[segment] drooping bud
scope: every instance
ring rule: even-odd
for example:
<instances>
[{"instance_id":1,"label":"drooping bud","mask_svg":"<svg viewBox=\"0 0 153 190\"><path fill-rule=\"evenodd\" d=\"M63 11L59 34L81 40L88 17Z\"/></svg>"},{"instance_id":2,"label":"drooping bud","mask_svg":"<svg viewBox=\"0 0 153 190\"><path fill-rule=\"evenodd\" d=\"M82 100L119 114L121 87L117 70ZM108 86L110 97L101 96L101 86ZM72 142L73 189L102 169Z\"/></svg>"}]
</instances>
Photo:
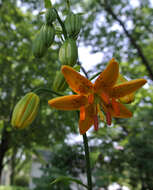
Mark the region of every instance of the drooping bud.
<instances>
[{"instance_id":1,"label":"drooping bud","mask_svg":"<svg viewBox=\"0 0 153 190\"><path fill-rule=\"evenodd\" d=\"M35 93L31 92L29 93L28 93L21 99L19 101L16 105L13 111L11 122L11 125L16 128L21 129L28 127L33 121L35 118L37 114L39 106L40 99L39 98Z\"/></svg>"},{"instance_id":2,"label":"drooping bud","mask_svg":"<svg viewBox=\"0 0 153 190\"><path fill-rule=\"evenodd\" d=\"M54 41L55 34L55 30L53 26L54 25L45 25L47 24L43 25L40 32L41 32L42 40L44 44L46 47L47 48L49 48Z\"/></svg>"},{"instance_id":3,"label":"drooping bud","mask_svg":"<svg viewBox=\"0 0 153 190\"><path fill-rule=\"evenodd\" d=\"M56 20L57 16L56 12L54 8L51 8L47 9L47 10L45 14L45 16L46 24L51 25L53 21L54 22Z\"/></svg>"},{"instance_id":4,"label":"drooping bud","mask_svg":"<svg viewBox=\"0 0 153 190\"><path fill-rule=\"evenodd\" d=\"M75 14L71 12L70 12L66 18L64 22L65 28L69 37L75 39L77 39L79 33L81 28L81 23L82 25L81 20L81 16L79 14Z\"/></svg>"},{"instance_id":5,"label":"drooping bud","mask_svg":"<svg viewBox=\"0 0 153 190\"><path fill-rule=\"evenodd\" d=\"M76 63L78 56L78 50L75 40L71 39L67 39L62 45L59 51L59 58L60 62L64 65L68 65L73 67Z\"/></svg>"},{"instance_id":6,"label":"drooping bud","mask_svg":"<svg viewBox=\"0 0 153 190\"><path fill-rule=\"evenodd\" d=\"M53 83L53 90L58 91L56 92L60 91L58 92L64 92L68 86L68 85L61 71L56 71L56 75Z\"/></svg>"},{"instance_id":7,"label":"drooping bud","mask_svg":"<svg viewBox=\"0 0 153 190\"><path fill-rule=\"evenodd\" d=\"M33 49L33 55L38 58L41 58L46 53L47 49L48 48L49 48L54 41L55 34L55 30L53 26L54 25L46 25L46 24L42 26L40 30L37 34L33 42L33 46L32 51Z\"/></svg>"},{"instance_id":8,"label":"drooping bud","mask_svg":"<svg viewBox=\"0 0 153 190\"><path fill-rule=\"evenodd\" d=\"M42 33L43 32L39 31L36 36L33 42L32 46L32 50L33 54L36 58L40 58L43 57L46 52L47 49L45 45L43 40L41 39L43 39L42 36L43 38Z\"/></svg>"}]
</instances>

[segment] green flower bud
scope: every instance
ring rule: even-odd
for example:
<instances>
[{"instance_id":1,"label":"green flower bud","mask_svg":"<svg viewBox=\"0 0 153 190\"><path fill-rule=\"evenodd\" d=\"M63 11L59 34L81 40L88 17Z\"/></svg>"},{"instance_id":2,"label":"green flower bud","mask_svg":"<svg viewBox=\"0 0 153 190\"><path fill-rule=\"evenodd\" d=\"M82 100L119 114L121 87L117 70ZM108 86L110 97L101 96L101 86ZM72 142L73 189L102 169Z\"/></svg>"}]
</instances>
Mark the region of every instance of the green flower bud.
<instances>
[{"instance_id":1,"label":"green flower bud","mask_svg":"<svg viewBox=\"0 0 153 190\"><path fill-rule=\"evenodd\" d=\"M21 99L20 100L16 105L13 111L11 123L12 126L16 128L21 129L28 127L33 121L35 118L37 114L40 100L39 97L35 93L31 92L29 93L28 93Z\"/></svg>"},{"instance_id":2,"label":"green flower bud","mask_svg":"<svg viewBox=\"0 0 153 190\"><path fill-rule=\"evenodd\" d=\"M33 42L33 46L32 50L35 57L40 58L46 53L47 49L48 48L49 48L54 41L55 34L55 30L53 26L54 25L46 25L46 24L42 26L39 32L36 36Z\"/></svg>"},{"instance_id":3,"label":"green flower bud","mask_svg":"<svg viewBox=\"0 0 153 190\"><path fill-rule=\"evenodd\" d=\"M54 8L51 8L47 9L47 10L45 14L45 18L46 22L48 25L52 24L52 22L54 22L56 20L57 16L56 12Z\"/></svg>"},{"instance_id":4,"label":"green flower bud","mask_svg":"<svg viewBox=\"0 0 153 190\"><path fill-rule=\"evenodd\" d=\"M59 51L59 59L62 64L71 66L73 67L76 63L78 56L78 50L75 40L71 39L67 39L62 45Z\"/></svg>"},{"instance_id":5,"label":"green flower bud","mask_svg":"<svg viewBox=\"0 0 153 190\"><path fill-rule=\"evenodd\" d=\"M53 25L43 25L40 32L41 32L41 33L42 40L44 44L48 49L54 41L55 34L55 30Z\"/></svg>"},{"instance_id":6,"label":"green flower bud","mask_svg":"<svg viewBox=\"0 0 153 190\"><path fill-rule=\"evenodd\" d=\"M61 71L56 71L56 75L53 83L53 90L57 91L58 93L58 91L61 92L65 91L68 86L68 85Z\"/></svg>"},{"instance_id":7,"label":"green flower bud","mask_svg":"<svg viewBox=\"0 0 153 190\"><path fill-rule=\"evenodd\" d=\"M36 58L40 58L43 57L46 52L47 49L45 45L43 40L41 39L43 39L43 35L41 31L39 31L36 36L33 42L32 49L33 54Z\"/></svg>"},{"instance_id":8,"label":"green flower bud","mask_svg":"<svg viewBox=\"0 0 153 190\"><path fill-rule=\"evenodd\" d=\"M77 39L79 33L81 28L82 23L81 22L81 16L79 14L75 14L71 12L70 12L66 18L64 22L65 28L67 32L69 37L75 39Z\"/></svg>"}]
</instances>

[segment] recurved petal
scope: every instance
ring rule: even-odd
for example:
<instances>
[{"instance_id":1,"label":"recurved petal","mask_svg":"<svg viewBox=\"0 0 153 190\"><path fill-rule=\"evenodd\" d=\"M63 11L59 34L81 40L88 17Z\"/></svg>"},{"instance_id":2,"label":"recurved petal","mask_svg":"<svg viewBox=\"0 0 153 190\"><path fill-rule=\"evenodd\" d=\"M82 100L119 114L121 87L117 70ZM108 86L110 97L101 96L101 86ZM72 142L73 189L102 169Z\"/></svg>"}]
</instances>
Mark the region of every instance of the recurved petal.
<instances>
[{"instance_id":1,"label":"recurved petal","mask_svg":"<svg viewBox=\"0 0 153 190\"><path fill-rule=\"evenodd\" d=\"M81 108L79 107L86 106L88 103L88 98L82 95L71 95L67 96L64 96L55 98L48 101L48 103L50 106L60 110L76 110Z\"/></svg>"},{"instance_id":2,"label":"recurved petal","mask_svg":"<svg viewBox=\"0 0 153 190\"><path fill-rule=\"evenodd\" d=\"M143 86L147 81L144 79L135 79L137 80L133 80L129 81L116 85L111 89L110 90L110 94L109 94L111 97L118 98L125 96L135 91Z\"/></svg>"},{"instance_id":3,"label":"recurved petal","mask_svg":"<svg viewBox=\"0 0 153 190\"><path fill-rule=\"evenodd\" d=\"M82 134L86 133L86 132L94 123L94 105L93 104L89 104L85 109L85 119L83 120L80 119L79 122L79 128L80 134Z\"/></svg>"},{"instance_id":4,"label":"recurved petal","mask_svg":"<svg viewBox=\"0 0 153 190\"><path fill-rule=\"evenodd\" d=\"M104 110L105 113L110 112L110 113L112 117L121 118L128 118L132 117L132 112L129 110L122 104L118 102L118 106L120 111L119 114L114 111L112 105L107 106L105 105L102 106Z\"/></svg>"},{"instance_id":5,"label":"recurved petal","mask_svg":"<svg viewBox=\"0 0 153 190\"><path fill-rule=\"evenodd\" d=\"M131 93L127 95L120 98L119 97L120 102L124 104L128 104L132 103L135 99L135 93L133 93L135 92Z\"/></svg>"},{"instance_id":6,"label":"recurved petal","mask_svg":"<svg viewBox=\"0 0 153 190\"><path fill-rule=\"evenodd\" d=\"M93 92L93 85L88 79L81 75L71 67L65 65L63 66L62 67L62 72L65 78L71 89L75 92L79 94L86 95L87 95Z\"/></svg>"},{"instance_id":7,"label":"recurved petal","mask_svg":"<svg viewBox=\"0 0 153 190\"><path fill-rule=\"evenodd\" d=\"M115 61L114 57L109 63L105 70L102 72L96 80L94 86L94 88L95 92L99 92L103 90L102 88L109 88L113 86L116 82L118 77L119 71L119 64Z\"/></svg>"},{"instance_id":8,"label":"recurved petal","mask_svg":"<svg viewBox=\"0 0 153 190\"><path fill-rule=\"evenodd\" d=\"M110 112L113 117L120 118L128 118L132 117L132 112L129 110L122 104L118 102L119 110L120 110L119 115L118 115L111 107Z\"/></svg>"}]
</instances>

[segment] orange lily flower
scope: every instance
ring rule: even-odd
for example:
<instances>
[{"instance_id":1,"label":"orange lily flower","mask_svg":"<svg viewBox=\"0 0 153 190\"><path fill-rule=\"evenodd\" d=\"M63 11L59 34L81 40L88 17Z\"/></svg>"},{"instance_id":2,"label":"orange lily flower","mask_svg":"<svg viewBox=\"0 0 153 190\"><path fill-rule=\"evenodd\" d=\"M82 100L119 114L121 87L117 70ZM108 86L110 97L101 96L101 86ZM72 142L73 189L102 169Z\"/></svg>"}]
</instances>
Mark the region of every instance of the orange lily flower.
<instances>
[{"instance_id":1,"label":"orange lily flower","mask_svg":"<svg viewBox=\"0 0 153 190\"><path fill-rule=\"evenodd\" d=\"M71 95L60 97L55 98L48 101L48 103L50 106L60 110L80 110L80 115L79 126L80 134L84 134L93 124L96 131L98 129L98 114L103 121L104 117L103 111L105 113L107 125L111 124L112 117L125 118L132 117L132 113L122 104L120 103L119 98L128 96L146 83L146 79L139 79L128 81L118 84L117 85L117 81L119 74L119 64L113 58L110 62L106 68L99 76L96 80L94 84L71 67L66 65L62 66L62 72L67 82L72 90L78 94L74 95Z\"/></svg>"}]
</instances>

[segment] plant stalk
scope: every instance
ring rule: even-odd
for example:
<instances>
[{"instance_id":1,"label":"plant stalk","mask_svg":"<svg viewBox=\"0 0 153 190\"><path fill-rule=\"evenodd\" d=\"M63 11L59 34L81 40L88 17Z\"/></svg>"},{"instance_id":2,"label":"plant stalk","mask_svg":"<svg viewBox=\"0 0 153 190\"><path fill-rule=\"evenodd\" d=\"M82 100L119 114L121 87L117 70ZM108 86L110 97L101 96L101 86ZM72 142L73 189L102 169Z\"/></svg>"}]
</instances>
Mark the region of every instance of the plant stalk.
<instances>
[{"instance_id":1,"label":"plant stalk","mask_svg":"<svg viewBox=\"0 0 153 190\"><path fill-rule=\"evenodd\" d=\"M66 0L67 4L68 11L70 11L70 0Z\"/></svg>"},{"instance_id":2,"label":"plant stalk","mask_svg":"<svg viewBox=\"0 0 153 190\"><path fill-rule=\"evenodd\" d=\"M85 152L86 166L87 178L88 190L92 190L92 185L91 170L90 161L89 152L88 141L86 133L83 135L83 140Z\"/></svg>"},{"instance_id":3,"label":"plant stalk","mask_svg":"<svg viewBox=\"0 0 153 190\"><path fill-rule=\"evenodd\" d=\"M33 91L33 92L37 94L42 94L46 92L47 93L53 94L59 96L63 96L63 94L59 93L47 88L38 88Z\"/></svg>"},{"instance_id":4,"label":"plant stalk","mask_svg":"<svg viewBox=\"0 0 153 190\"><path fill-rule=\"evenodd\" d=\"M67 39L67 34L64 24L59 15L56 9L54 8L55 11L57 15L57 19L58 19L60 25L61 25L63 33L65 39Z\"/></svg>"}]
</instances>

